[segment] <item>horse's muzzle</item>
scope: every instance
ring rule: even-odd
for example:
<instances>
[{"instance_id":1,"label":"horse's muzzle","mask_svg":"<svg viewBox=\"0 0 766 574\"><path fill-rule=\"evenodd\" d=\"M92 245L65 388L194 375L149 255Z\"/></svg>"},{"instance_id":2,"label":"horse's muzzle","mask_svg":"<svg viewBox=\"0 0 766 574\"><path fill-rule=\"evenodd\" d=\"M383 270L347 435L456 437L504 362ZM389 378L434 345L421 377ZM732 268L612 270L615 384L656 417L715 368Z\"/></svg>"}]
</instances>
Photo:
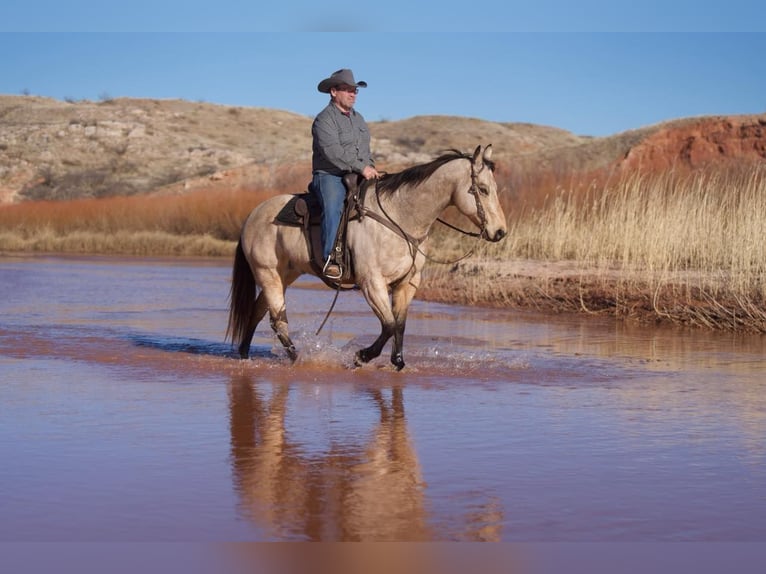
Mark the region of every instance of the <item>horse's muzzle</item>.
<instances>
[{"instance_id":1,"label":"horse's muzzle","mask_svg":"<svg viewBox=\"0 0 766 574\"><path fill-rule=\"evenodd\" d=\"M485 239L491 242L497 242L504 238L507 234L506 230L502 229L497 229L493 235L490 235L489 231L485 229L484 234Z\"/></svg>"}]
</instances>

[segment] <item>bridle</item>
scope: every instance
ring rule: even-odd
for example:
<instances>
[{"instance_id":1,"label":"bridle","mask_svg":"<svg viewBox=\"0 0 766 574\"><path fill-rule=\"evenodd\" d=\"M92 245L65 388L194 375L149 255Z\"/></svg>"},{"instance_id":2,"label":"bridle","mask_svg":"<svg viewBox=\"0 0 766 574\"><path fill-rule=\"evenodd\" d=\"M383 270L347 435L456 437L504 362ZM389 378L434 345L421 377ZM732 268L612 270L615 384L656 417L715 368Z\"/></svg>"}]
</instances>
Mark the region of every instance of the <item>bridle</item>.
<instances>
[{"instance_id":1,"label":"bridle","mask_svg":"<svg viewBox=\"0 0 766 574\"><path fill-rule=\"evenodd\" d=\"M470 157L471 167L471 185L467 193L474 196L476 204L477 212L480 222L480 232L474 232L466 231L458 227L451 224L440 218L435 219L440 223L448 227L465 235L473 237L482 237L486 238L486 230L487 220L486 213L479 198L480 193L478 183L478 174L486 168L486 165L482 165L482 168L477 171L474 160Z\"/></svg>"},{"instance_id":2,"label":"bridle","mask_svg":"<svg viewBox=\"0 0 766 574\"><path fill-rule=\"evenodd\" d=\"M421 238L415 238L404 230L386 211L382 204L376 186L375 193L378 206L385 217L379 216L375 213L362 208L362 213L371 217L397 233L406 240L409 245L414 267L416 252L420 253L429 260L441 264L455 264L473 255L473 248L457 259L449 261L438 260L430 256L420 248L420 244L427 239L428 234ZM487 168L486 163L477 171L473 157L465 157L470 160L471 170L471 185L467 193L474 196L478 216L480 221L479 232L473 232L464 230L447 222L439 217L436 221L467 236L479 238L486 237L486 230L487 220L486 213L479 197L480 193L478 182L478 175Z\"/></svg>"}]
</instances>

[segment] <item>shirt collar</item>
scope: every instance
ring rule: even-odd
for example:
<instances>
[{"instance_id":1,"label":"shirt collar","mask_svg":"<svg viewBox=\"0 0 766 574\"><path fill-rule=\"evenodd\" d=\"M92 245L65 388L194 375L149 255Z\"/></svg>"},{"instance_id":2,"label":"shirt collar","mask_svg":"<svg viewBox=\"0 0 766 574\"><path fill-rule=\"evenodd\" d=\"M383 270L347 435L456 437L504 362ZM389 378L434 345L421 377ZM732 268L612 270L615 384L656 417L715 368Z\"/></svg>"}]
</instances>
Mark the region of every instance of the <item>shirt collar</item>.
<instances>
[{"instance_id":1,"label":"shirt collar","mask_svg":"<svg viewBox=\"0 0 766 574\"><path fill-rule=\"evenodd\" d=\"M349 117L355 114L355 109L353 108L348 112L344 112L337 106L332 102L331 101L329 105L334 109L334 111L337 113L344 116Z\"/></svg>"}]
</instances>

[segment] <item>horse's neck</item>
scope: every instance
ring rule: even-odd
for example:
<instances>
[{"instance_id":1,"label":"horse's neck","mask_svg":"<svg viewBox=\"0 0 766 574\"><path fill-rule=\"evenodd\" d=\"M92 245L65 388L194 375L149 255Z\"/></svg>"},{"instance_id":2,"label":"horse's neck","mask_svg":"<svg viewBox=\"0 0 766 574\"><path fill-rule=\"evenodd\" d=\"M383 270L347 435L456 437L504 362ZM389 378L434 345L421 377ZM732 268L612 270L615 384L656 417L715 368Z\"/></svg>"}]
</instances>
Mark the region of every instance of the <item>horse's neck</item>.
<instances>
[{"instance_id":1,"label":"horse's neck","mask_svg":"<svg viewBox=\"0 0 766 574\"><path fill-rule=\"evenodd\" d=\"M432 225L440 215L450 204L454 182L438 173L436 173L420 185L398 190L389 196L381 198L382 207L385 212L385 215L396 221L398 225L413 237L423 237L427 235Z\"/></svg>"}]
</instances>

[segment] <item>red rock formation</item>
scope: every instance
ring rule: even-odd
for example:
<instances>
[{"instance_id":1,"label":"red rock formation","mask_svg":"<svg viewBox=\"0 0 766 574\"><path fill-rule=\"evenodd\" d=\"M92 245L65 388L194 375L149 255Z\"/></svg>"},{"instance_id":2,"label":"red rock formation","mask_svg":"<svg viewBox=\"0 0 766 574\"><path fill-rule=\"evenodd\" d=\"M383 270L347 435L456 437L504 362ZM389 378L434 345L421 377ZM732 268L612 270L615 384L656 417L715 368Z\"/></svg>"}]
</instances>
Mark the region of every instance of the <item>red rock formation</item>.
<instances>
[{"instance_id":1,"label":"red rock formation","mask_svg":"<svg viewBox=\"0 0 766 574\"><path fill-rule=\"evenodd\" d=\"M713 117L685 120L662 127L631 148L618 164L621 171L654 171L675 168L694 169L715 164L740 162L745 163L766 160L766 114L761 115Z\"/></svg>"}]
</instances>

